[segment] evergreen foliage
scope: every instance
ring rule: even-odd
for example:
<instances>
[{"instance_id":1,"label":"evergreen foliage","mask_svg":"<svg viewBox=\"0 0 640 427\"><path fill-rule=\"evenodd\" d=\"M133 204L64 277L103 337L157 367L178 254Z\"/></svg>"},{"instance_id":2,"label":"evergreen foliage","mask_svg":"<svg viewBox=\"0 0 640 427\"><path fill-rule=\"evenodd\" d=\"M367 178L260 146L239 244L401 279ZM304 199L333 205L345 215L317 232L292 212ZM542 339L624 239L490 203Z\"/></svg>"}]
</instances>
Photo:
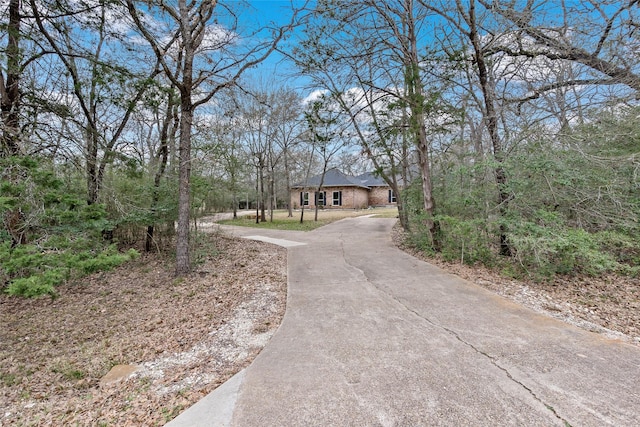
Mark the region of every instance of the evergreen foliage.
<instances>
[{"instance_id":1,"label":"evergreen foliage","mask_svg":"<svg viewBox=\"0 0 640 427\"><path fill-rule=\"evenodd\" d=\"M640 153L640 129L635 121L639 110L633 108L613 113L600 112L599 116L587 124L577 125L554 137L543 137L551 132L540 129L530 134L538 135L514 147L503 165L510 179L506 188L511 198L505 216L497 215L490 178L491 162L476 162L450 153L439 156L435 191L439 214L436 218L440 226L440 251L443 258L471 264L478 262L488 265L499 264L510 274L544 280L557 275L577 274L596 275L610 272L637 275L640 263L640 187L637 158ZM424 221L423 214L413 202L411 243L427 251L434 251L420 225ZM512 257L498 257L497 242L501 223L508 231L508 239L513 251ZM406 190L411 201L418 195L413 186Z\"/></svg>"},{"instance_id":2,"label":"evergreen foliage","mask_svg":"<svg viewBox=\"0 0 640 427\"><path fill-rule=\"evenodd\" d=\"M3 197L0 206L0 214L6 219L8 214L20 212L19 232L25 236L25 244L16 244L6 230L0 234L0 265L2 269L0 279L9 294L30 297L46 294L55 296L55 286L70 280L98 271L110 269L137 256L137 252L132 249L125 253L120 253L115 245L105 241L102 236L104 232L112 229L113 225L108 219L104 204L88 205L80 192L74 193L72 187L56 176L53 166L28 157L1 158L0 165L4 171L1 187Z\"/></svg>"}]
</instances>

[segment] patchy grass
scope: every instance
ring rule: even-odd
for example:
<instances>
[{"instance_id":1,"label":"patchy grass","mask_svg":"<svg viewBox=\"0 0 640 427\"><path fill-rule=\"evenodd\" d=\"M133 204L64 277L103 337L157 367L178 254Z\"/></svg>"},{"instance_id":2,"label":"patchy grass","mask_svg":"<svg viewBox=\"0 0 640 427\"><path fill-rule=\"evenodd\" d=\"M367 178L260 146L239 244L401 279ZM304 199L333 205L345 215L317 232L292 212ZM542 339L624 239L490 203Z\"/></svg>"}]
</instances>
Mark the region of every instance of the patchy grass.
<instances>
[{"instance_id":1,"label":"patchy grass","mask_svg":"<svg viewBox=\"0 0 640 427\"><path fill-rule=\"evenodd\" d=\"M268 213L266 222L256 222L255 214L241 217L235 220L223 220L218 222L221 224L251 227L257 228L270 229L309 231L342 219L347 218L369 215L388 218L397 216L397 208L371 208L373 209L355 210L347 210L325 209L318 211L318 221L315 221L315 212L313 209L305 210L302 223L300 222L301 210L295 210L292 217L288 217L288 212L285 210L274 211L273 220L271 222Z\"/></svg>"}]
</instances>

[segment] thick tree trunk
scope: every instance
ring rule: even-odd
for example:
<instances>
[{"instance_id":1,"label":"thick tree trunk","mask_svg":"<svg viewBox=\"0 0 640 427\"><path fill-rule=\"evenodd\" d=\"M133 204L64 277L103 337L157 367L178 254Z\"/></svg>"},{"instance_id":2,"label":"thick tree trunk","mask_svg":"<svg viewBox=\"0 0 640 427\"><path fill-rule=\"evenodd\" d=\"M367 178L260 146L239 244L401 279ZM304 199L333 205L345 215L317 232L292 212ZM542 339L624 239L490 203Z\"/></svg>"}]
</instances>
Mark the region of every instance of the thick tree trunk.
<instances>
[{"instance_id":1,"label":"thick tree trunk","mask_svg":"<svg viewBox=\"0 0 640 427\"><path fill-rule=\"evenodd\" d=\"M407 204L407 198L406 191L400 191L396 196L398 207L399 217L401 225L405 231L410 231L409 218L409 214L406 208ZM408 172L409 166L409 161L408 157L409 148L406 140L403 134L401 165L401 178L402 184L405 190L409 182Z\"/></svg>"},{"instance_id":2,"label":"thick tree trunk","mask_svg":"<svg viewBox=\"0 0 640 427\"><path fill-rule=\"evenodd\" d=\"M411 113L410 119L410 128L414 134L418 151L419 163L422 179L423 207L427 217L425 224L434 250L439 250L439 245L437 233L438 226L434 219L435 211L435 201L433 195L431 178L430 147L426 132L424 120L425 97L420 76L420 65L417 48L417 36L413 17L409 16L407 20L408 51L406 55L406 82ZM411 13L412 8L407 7L407 12Z\"/></svg>"},{"instance_id":3,"label":"thick tree trunk","mask_svg":"<svg viewBox=\"0 0 640 427\"><path fill-rule=\"evenodd\" d=\"M9 0L9 22L7 27L6 68L6 82L2 70L0 70L0 110L2 130L0 146L0 156L5 157L17 156L21 154L20 143L20 125L19 121L20 99L19 85L20 81L20 51L19 47L20 35L20 0ZM3 221L6 230L11 237L11 247L27 243L27 238L24 215L18 207L4 213ZM14 183L20 183L20 174L9 171L7 176L3 176L3 180L7 178Z\"/></svg>"},{"instance_id":4,"label":"thick tree trunk","mask_svg":"<svg viewBox=\"0 0 640 427\"><path fill-rule=\"evenodd\" d=\"M433 197L430 162L429 157L429 147L426 138L426 133L422 125L422 130L419 134L418 150L419 166L421 172L423 201L423 207L427 217L425 221L425 225L434 250L438 251L440 247L437 234L438 227L436 222L433 218L435 214L435 201Z\"/></svg>"}]
</instances>

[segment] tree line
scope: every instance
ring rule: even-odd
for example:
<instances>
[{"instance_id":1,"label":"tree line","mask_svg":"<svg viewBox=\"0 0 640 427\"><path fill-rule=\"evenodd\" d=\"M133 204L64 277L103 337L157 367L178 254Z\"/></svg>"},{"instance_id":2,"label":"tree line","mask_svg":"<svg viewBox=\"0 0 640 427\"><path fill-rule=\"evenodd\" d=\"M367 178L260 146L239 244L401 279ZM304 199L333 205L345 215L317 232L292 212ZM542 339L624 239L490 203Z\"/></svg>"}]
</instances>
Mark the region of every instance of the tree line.
<instances>
[{"instance_id":1,"label":"tree line","mask_svg":"<svg viewBox=\"0 0 640 427\"><path fill-rule=\"evenodd\" d=\"M321 0L305 30L306 36L291 56L301 68L349 116L359 138L358 142L385 181L399 194L399 218L414 245L453 260L502 266L509 274L546 278L558 274L601 274L607 272L636 274L640 257L638 242L639 195L638 158L640 151L636 122L640 67L638 52L639 1L551 1L423 0L359 1Z\"/></svg>"},{"instance_id":2,"label":"tree line","mask_svg":"<svg viewBox=\"0 0 640 427\"><path fill-rule=\"evenodd\" d=\"M3 226L0 232L3 286L11 293L29 295L55 292L55 285L80 275L115 265L138 254L129 247L147 251L164 249L168 241L175 242L176 275L188 274L190 267L192 220L199 215L220 210L257 204L264 215L264 205L273 209L285 199L285 189L309 151L300 147L302 101L297 93L283 84L255 82L248 73L272 54L299 23L298 11L293 10L289 21L282 25L241 20L241 14L251 14L250 5L233 2L170 2L102 1L61 2L12 0L6 3L0 84L2 107L1 151L2 177L0 204ZM253 182L259 182L258 190L253 192Z\"/></svg>"},{"instance_id":3,"label":"tree line","mask_svg":"<svg viewBox=\"0 0 640 427\"><path fill-rule=\"evenodd\" d=\"M289 23L248 26L241 2L177 2L8 0L4 6L0 82L2 183L0 192L2 281L11 294L55 293L55 285L78 275L112 266L137 255L122 249L158 250L175 241L176 274L187 274L192 266L190 237L196 216L223 209L257 208L256 220L267 220L267 213L289 205L289 186L333 166L368 165L398 194L398 217L414 245L462 262L501 265L511 274L547 277L557 274L619 272L635 274L640 256L638 241L639 202L637 101L640 82L638 1L551 1L421 0L292 2ZM251 71L277 51L310 82L304 89L257 79ZM319 95L303 101L303 94L312 90Z\"/></svg>"}]
</instances>

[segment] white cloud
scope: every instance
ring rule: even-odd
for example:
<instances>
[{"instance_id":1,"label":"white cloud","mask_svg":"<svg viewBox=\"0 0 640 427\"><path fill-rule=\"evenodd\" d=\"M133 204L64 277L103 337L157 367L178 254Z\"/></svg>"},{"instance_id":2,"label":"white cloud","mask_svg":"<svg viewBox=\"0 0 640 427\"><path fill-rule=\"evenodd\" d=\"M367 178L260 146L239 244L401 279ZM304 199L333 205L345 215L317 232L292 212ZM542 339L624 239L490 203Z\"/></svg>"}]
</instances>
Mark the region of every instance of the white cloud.
<instances>
[{"instance_id":1,"label":"white cloud","mask_svg":"<svg viewBox=\"0 0 640 427\"><path fill-rule=\"evenodd\" d=\"M315 90L311 92L308 96L304 98L302 102L303 106L306 106L311 103L320 100L323 96L327 95L328 91L323 89L318 89L320 90Z\"/></svg>"}]
</instances>

